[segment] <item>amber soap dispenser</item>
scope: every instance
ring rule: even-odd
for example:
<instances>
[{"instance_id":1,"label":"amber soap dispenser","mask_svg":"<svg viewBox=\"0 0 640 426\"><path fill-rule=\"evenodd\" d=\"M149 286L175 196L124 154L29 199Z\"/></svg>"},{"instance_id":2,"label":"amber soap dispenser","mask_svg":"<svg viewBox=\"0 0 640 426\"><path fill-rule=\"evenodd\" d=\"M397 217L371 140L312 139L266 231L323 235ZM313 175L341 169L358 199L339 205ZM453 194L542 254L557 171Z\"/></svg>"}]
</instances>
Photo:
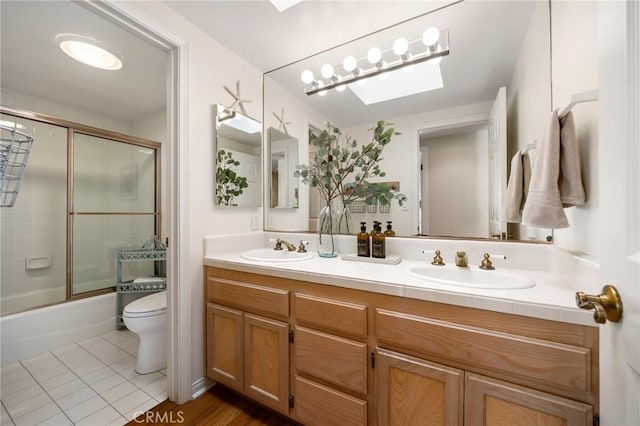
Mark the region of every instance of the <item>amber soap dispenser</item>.
<instances>
[{"instance_id":1,"label":"amber soap dispenser","mask_svg":"<svg viewBox=\"0 0 640 426\"><path fill-rule=\"evenodd\" d=\"M380 222L375 224L375 233L371 236L372 244L371 242L372 252L372 258L386 258L385 238L385 234L381 232Z\"/></svg>"},{"instance_id":2,"label":"amber soap dispenser","mask_svg":"<svg viewBox=\"0 0 640 426\"><path fill-rule=\"evenodd\" d=\"M357 255L364 257L370 257L370 235L366 231L366 222L361 222L361 232L357 234Z\"/></svg>"}]
</instances>

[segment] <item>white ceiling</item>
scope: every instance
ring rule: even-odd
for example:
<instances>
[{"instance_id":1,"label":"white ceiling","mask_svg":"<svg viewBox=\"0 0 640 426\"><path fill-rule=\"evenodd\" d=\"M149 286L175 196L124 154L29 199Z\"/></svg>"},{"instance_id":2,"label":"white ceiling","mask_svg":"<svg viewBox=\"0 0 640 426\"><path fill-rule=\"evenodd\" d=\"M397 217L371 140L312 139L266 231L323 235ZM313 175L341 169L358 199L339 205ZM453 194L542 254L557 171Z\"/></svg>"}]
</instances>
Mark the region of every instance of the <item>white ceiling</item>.
<instances>
[{"instance_id":1,"label":"white ceiling","mask_svg":"<svg viewBox=\"0 0 640 426\"><path fill-rule=\"evenodd\" d=\"M83 110L129 122L164 108L166 101L166 75L168 55L132 33L110 22L79 5L68 1L0 1L1 19L0 25L1 45L1 78L2 88L20 92L51 100ZM100 45L118 56L123 63L123 69L115 71L107 71L93 68L71 59L59 49L55 41L56 34L69 33L94 38Z\"/></svg>"}]
</instances>

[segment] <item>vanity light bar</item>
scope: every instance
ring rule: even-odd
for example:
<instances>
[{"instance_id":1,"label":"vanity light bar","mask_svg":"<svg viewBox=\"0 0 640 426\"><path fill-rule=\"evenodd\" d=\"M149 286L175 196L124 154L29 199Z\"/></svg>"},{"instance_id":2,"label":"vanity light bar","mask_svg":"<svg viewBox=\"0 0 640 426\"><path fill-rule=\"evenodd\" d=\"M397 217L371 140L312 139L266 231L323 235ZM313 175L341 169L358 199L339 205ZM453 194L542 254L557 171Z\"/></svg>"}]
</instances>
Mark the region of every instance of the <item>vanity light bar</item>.
<instances>
[{"instance_id":1,"label":"vanity light bar","mask_svg":"<svg viewBox=\"0 0 640 426\"><path fill-rule=\"evenodd\" d=\"M310 84L311 88L304 92L310 96L316 94L324 95L328 90L335 89L340 91L341 87L385 73L390 72L416 64L446 56L450 53L449 46L448 31L439 32L434 26L426 30L424 36L420 39L411 41L401 54L397 54L393 48L381 52L376 48L371 48L367 59L370 63L373 57L375 62L372 68L364 69L357 66L357 59L356 65L349 75L345 76L334 74L327 78L329 68L333 72L334 67L328 64L323 65L321 74L329 81L317 80L309 69L302 72L301 78L305 84ZM428 45L426 50L418 54L413 54L408 51L412 44L423 42ZM390 63L385 62L379 53L383 54L391 51L395 52L400 58Z\"/></svg>"}]
</instances>

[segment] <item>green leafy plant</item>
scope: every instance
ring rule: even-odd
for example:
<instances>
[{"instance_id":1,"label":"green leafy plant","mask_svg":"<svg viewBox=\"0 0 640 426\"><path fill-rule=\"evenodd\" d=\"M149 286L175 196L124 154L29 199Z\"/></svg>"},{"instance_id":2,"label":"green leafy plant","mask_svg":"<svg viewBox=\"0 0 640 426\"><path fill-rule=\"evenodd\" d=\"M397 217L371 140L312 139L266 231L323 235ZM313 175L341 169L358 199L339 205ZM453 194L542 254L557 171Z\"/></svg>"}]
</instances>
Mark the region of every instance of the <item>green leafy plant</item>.
<instances>
[{"instance_id":1,"label":"green leafy plant","mask_svg":"<svg viewBox=\"0 0 640 426\"><path fill-rule=\"evenodd\" d=\"M370 142L360 146L357 141L348 135L343 135L339 128L329 122L326 129L316 133L310 132L310 144L318 149L308 165L297 165L294 176L301 177L304 184L317 188L326 204L330 204L332 200L340 198L346 208L353 201L357 199L363 199L366 204L376 204L386 205L396 198L400 206L406 199L405 195L393 190L384 183L373 183L368 180L372 178L383 178L386 174L380 167L381 157L384 147L390 143L392 136L401 134L394 130L391 124L381 120L372 128L373 134Z\"/></svg>"},{"instance_id":2,"label":"green leafy plant","mask_svg":"<svg viewBox=\"0 0 640 426\"><path fill-rule=\"evenodd\" d=\"M234 168L240 165L240 162L234 159L231 152L223 149L217 151L216 166L216 196L218 205L233 205L234 198L240 196L248 186L247 178L242 176L238 175Z\"/></svg>"}]
</instances>

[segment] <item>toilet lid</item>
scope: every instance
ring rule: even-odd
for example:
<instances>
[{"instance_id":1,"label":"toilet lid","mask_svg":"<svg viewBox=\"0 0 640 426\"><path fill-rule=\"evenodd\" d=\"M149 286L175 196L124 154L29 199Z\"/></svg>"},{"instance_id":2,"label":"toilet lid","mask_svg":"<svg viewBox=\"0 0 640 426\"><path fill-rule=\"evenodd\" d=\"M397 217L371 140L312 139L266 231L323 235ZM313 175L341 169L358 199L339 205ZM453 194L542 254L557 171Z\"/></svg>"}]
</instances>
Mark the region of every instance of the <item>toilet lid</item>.
<instances>
[{"instance_id":1,"label":"toilet lid","mask_svg":"<svg viewBox=\"0 0 640 426\"><path fill-rule=\"evenodd\" d=\"M166 311L166 291L161 291L138 299L126 305L123 312L125 314L150 314L159 311Z\"/></svg>"}]
</instances>

